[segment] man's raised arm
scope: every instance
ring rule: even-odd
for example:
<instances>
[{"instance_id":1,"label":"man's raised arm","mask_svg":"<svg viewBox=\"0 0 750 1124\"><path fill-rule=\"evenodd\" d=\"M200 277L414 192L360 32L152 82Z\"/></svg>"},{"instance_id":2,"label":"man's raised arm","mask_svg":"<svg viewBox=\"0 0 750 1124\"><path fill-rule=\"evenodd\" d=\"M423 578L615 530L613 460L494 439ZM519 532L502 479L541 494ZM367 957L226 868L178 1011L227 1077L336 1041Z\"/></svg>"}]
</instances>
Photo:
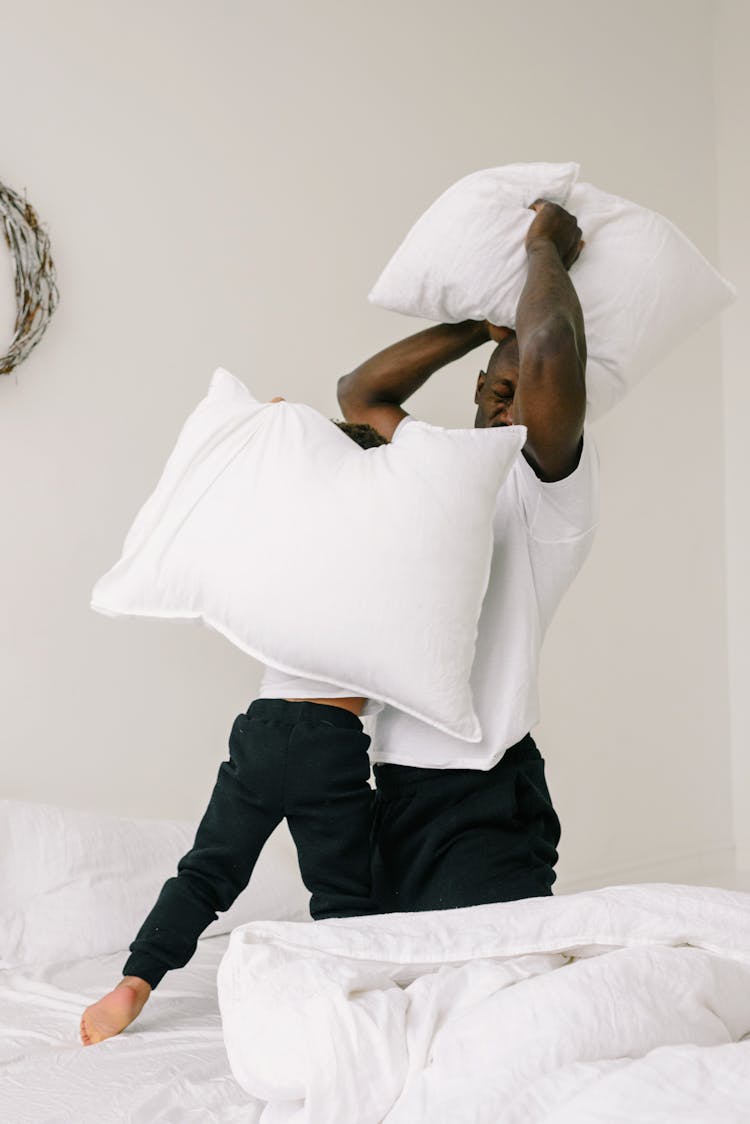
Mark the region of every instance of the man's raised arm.
<instances>
[{"instance_id":1,"label":"man's raised arm","mask_svg":"<svg viewBox=\"0 0 750 1124\"><path fill-rule=\"evenodd\" d=\"M519 375L513 406L513 422L527 426L528 434L523 453L540 478L547 481L561 480L574 470L580 457L586 402L585 380L586 348L583 316L579 300L567 272L582 250L581 232L574 217L556 204L539 200L534 205L537 214L527 233L528 275L516 310L516 329L519 358Z\"/></svg>"},{"instance_id":2,"label":"man's raised arm","mask_svg":"<svg viewBox=\"0 0 750 1124\"><path fill-rule=\"evenodd\" d=\"M337 381L337 398L345 419L350 422L370 424L390 440L397 424L408 413L400 407L435 371L491 339L487 321L469 320L454 324L438 324L418 332L382 350Z\"/></svg>"}]
</instances>

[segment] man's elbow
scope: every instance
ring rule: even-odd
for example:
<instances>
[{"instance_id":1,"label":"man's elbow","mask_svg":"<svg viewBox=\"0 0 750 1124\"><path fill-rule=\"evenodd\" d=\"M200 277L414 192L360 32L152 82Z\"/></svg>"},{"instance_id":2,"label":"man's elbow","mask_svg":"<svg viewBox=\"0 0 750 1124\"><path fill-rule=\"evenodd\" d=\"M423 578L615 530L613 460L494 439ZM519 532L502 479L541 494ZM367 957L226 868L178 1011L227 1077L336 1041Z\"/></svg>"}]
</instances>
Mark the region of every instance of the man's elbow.
<instances>
[{"instance_id":1,"label":"man's elbow","mask_svg":"<svg viewBox=\"0 0 750 1124\"><path fill-rule=\"evenodd\" d=\"M347 420L351 420L350 415L354 408L354 397L352 389L351 374L345 374L338 379L336 393L338 405L343 415Z\"/></svg>"},{"instance_id":2,"label":"man's elbow","mask_svg":"<svg viewBox=\"0 0 750 1124\"><path fill-rule=\"evenodd\" d=\"M553 366L558 367L562 364L570 367L572 371L578 371L582 380L584 374L587 355L585 336L582 331L577 331L575 323L563 313L553 316L544 321L525 342L521 361L525 361L532 370L540 371Z\"/></svg>"},{"instance_id":3,"label":"man's elbow","mask_svg":"<svg viewBox=\"0 0 750 1124\"><path fill-rule=\"evenodd\" d=\"M389 400L376 392L372 386L369 385L356 369L338 378L336 393L339 406L346 415L346 411L355 412L365 411L382 403Z\"/></svg>"},{"instance_id":4,"label":"man's elbow","mask_svg":"<svg viewBox=\"0 0 750 1124\"><path fill-rule=\"evenodd\" d=\"M355 377L356 372L352 372L338 378L336 391L337 401L342 414L346 420L355 422L363 419L373 404L373 400Z\"/></svg>"},{"instance_id":5,"label":"man's elbow","mask_svg":"<svg viewBox=\"0 0 750 1124\"><path fill-rule=\"evenodd\" d=\"M519 388L521 397L558 405L566 401L568 410L585 412L586 394L585 372L586 366L585 346L582 354L572 328L563 325L555 328L531 342L531 347L520 357Z\"/></svg>"}]
</instances>

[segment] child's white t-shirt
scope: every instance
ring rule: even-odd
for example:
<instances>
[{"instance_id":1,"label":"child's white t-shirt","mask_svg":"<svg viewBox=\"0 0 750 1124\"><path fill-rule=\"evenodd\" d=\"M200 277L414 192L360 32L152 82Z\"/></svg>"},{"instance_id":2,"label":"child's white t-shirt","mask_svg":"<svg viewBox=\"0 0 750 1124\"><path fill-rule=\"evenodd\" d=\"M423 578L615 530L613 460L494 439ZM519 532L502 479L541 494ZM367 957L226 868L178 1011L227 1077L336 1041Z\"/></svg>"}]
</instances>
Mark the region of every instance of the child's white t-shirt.
<instances>
[{"instance_id":1,"label":"child's white t-shirt","mask_svg":"<svg viewBox=\"0 0 750 1124\"><path fill-rule=\"evenodd\" d=\"M263 698L267 697L293 699L316 698L338 698L353 697L353 691L330 683L294 676L266 664L257 697ZM374 716L383 709L385 703L372 699L367 699L360 713L360 717Z\"/></svg>"},{"instance_id":2,"label":"child's white t-shirt","mask_svg":"<svg viewBox=\"0 0 750 1124\"><path fill-rule=\"evenodd\" d=\"M591 433L585 428L582 455L575 471L559 482L542 482L520 454L497 496L493 526L494 548L489 580L478 623L477 646L470 679L474 705L484 735L481 741L472 744L449 735L393 706L369 698L360 714L363 719L376 716L369 754L373 764L389 762L427 768L464 768L489 769L540 720L537 685L541 641L560 601L590 551L598 516L598 457ZM294 677L269 666L265 668L258 697L309 698L349 697L351 692L332 684ZM408 414L398 425L391 440L395 442L403 427L414 419Z\"/></svg>"}]
</instances>

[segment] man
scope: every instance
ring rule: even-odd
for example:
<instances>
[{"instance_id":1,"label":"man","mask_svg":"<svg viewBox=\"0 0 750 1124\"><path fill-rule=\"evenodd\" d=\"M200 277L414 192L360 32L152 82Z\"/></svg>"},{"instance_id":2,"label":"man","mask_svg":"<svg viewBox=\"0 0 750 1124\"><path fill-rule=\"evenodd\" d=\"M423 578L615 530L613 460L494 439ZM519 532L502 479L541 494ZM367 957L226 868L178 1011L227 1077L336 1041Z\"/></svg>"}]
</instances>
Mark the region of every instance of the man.
<instances>
[{"instance_id":1,"label":"man","mask_svg":"<svg viewBox=\"0 0 750 1124\"><path fill-rule=\"evenodd\" d=\"M448 908L551 894L561 828L544 777L544 762L529 732L538 720L537 679L541 640L561 598L588 554L595 529L598 501L597 455L588 431L584 432L586 346L582 310L567 271L582 251L581 232L574 217L555 204L538 199L526 240L528 271L517 309L515 332L479 321L435 325L383 350L338 380L338 401L346 421L369 424L393 441L412 417L400 406L433 372L490 339L498 343L476 384L474 427L524 424L529 432L522 454L498 494L493 529L495 544L489 582L480 617L471 685L484 736L479 743L462 742L388 705L379 713L370 751L377 791L373 827L373 888L385 911Z\"/></svg>"}]
</instances>

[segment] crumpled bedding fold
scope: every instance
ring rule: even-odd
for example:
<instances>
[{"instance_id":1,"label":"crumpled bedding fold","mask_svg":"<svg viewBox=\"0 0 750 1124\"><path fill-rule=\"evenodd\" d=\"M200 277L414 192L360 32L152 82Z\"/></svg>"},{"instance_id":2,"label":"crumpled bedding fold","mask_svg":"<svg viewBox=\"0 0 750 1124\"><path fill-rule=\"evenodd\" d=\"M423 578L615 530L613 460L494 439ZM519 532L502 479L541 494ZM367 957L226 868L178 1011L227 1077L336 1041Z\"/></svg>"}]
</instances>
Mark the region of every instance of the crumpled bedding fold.
<instances>
[{"instance_id":1,"label":"crumpled bedding fold","mask_svg":"<svg viewBox=\"0 0 750 1124\"><path fill-rule=\"evenodd\" d=\"M261 1124L463 1124L582 1124L586 1121L723 1124L750 1120L750 894L708 887L645 884L452 910L327 920L305 925L292 922L256 922L234 929L217 975L224 1037L233 1074L246 1092L266 1103Z\"/></svg>"}]
</instances>

